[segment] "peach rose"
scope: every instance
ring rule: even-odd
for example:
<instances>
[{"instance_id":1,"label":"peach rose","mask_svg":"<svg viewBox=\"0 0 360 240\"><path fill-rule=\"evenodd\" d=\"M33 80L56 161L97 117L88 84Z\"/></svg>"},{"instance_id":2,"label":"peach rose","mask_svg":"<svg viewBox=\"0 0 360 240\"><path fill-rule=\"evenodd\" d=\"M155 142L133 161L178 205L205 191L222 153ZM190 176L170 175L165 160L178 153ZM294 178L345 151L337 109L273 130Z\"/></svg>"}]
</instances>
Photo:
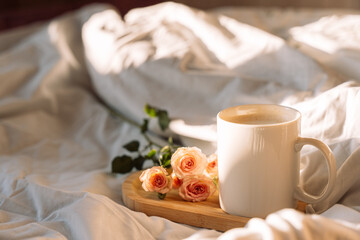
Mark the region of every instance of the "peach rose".
<instances>
[{"instance_id":1,"label":"peach rose","mask_svg":"<svg viewBox=\"0 0 360 240\"><path fill-rule=\"evenodd\" d=\"M215 192L216 187L212 180L207 177L203 175L198 175L190 176L192 175L188 175L183 178L183 183L180 187L179 190L179 194L184 200L193 202L204 201L209 197Z\"/></svg>"},{"instance_id":2,"label":"peach rose","mask_svg":"<svg viewBox=\"0 0 360 240\"><path fill-rule=\"evenodd\" d=\"M182 178L188 175L194 175L203 174L203 172L207 164L207 160L205 154L203 154L199 148L195 147L181 147L183 148L178 148L172 156L171 160L171 164L173 171L176 175L177 177Z\"/></svg>"},{"instance_id":3,"label":"peach rose","mask_svg":"<svg viewBox=\"0 0 360 240\"><path fill-rule=\"evenodd\" d=\"M207 166L205 170L205 174L209 177L213 179L218 177L218 163L217 154L213 153L215 154L210 155L207 160L208 161Z\"/></svg>"},{"instance_id":4,"label":"peach rose","mask_svg":"<svg viewBox=\"0 0 360 240\"><path fill-rule=\"evenodd\" d=\"M181 180L183 179L178 178L174 172L171 174L171 176L173 181L172 183L172 187L173 189L177 189L181 186L183 181Z\"/></svg>"},{"instance_id":5,"label":"peach rose","mask_svg":"<svg viewBox=\"0 0 360 240\"><path fill-rule=\"evenodd\" d=\"M164 194L170 191L172 187L172 183L171 178L163 167L157 166L153 167L142 172L142 173L139 178L142 183L142 186L145 191L154 191L159 193Z\"/></svg>"}]
</instances>

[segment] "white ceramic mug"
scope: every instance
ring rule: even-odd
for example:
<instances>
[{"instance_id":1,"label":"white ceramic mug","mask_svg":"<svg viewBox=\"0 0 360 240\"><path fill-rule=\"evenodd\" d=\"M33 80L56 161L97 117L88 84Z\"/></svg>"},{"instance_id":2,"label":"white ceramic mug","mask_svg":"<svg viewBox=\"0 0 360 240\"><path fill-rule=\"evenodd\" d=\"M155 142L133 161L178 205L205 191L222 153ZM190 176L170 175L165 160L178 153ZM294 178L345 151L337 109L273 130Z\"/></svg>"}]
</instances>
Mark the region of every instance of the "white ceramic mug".
<instances>
[{"instance_id":1,"label":"white ceramic mug","mask_svg":"<svg viewBox=\"0 0 360 240\"><path fill-rule=\"evenodd\" d=\"M336 178L336 164L333 154L327 145L316 139L300 137L301 115L297 110L278 105L259 104L261 105L243 105L225 109L218 113L217 118L218 150L219 189L220 205L224 211L231 214L249 217L264 217L268 214L283 208L295 208L297 199L309 203L318 202L329 196L334 187ZM313 196L305 192L299 185L300 150L307 144L315 146L322 152L328 164L329 177L327 186L319 196Z\"/></svg>"}]
</instances>

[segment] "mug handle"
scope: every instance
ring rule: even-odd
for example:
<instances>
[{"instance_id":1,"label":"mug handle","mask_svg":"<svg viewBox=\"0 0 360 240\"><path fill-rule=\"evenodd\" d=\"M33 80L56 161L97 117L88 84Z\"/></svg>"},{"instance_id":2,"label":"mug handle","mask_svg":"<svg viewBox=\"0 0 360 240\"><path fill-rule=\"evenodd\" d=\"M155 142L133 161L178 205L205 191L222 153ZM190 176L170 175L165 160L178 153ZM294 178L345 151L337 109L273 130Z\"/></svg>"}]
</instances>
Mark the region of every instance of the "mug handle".
<instances>
[{"instance_id":1,"label":"mug handle","mask_svg":"<svg viewBox=\"0 0 360 240\"><path fill-rule=\"evenodd\" d=\"M299 200L303 201L307 203L315 203L319 202L328 197L333 190L335 186L336 178L336 164L334 156L330 148L324 143L316 139L310 138L306 138L298 137L295 143L295 151L298 152L301 150L304 145L312 145L320 150L327 161L328 169L328 183L319 196L315 196L305 192L299 185L295 192L295 198Z\"/></svg>"}]
</instances>

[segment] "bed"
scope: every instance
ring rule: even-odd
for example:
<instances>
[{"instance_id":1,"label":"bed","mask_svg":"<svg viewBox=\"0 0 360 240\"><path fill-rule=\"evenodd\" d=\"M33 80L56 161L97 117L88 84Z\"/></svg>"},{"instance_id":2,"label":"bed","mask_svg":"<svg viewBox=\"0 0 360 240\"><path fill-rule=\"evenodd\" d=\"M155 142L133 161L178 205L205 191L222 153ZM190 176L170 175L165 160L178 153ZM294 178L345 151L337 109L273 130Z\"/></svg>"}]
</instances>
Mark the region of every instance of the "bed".
<instances>
[{"instance_id":1,"label":"bed","mask_svg":"<svg viewBox=\"0 0 360 240\"><path fill-rule=\"evenodd\" d=\"M330 2L326 1L295 3L278 1L271 4L263 1L237 3L211 1L200 6L200 2L154 2L145 7L129 9L123 14L114 0L114 4L102 3L88 4L42 21L10 28L15 25L8 24L0 34L0 239L360 239L360 7L357 1ZM216 113L231 105L267 103L291 106L302 113L302 135L319 139L327 143L335 155L337 170L337 179L334 191L326 201L306 206L307 214L290 209L283 209L271 214L266 219L252 218L244 228L236 228L223 232L176 223L163 218L129 210L123 203L121 188L129 174L111 174L112 158L125 153L123 145L135 138L145 145L137 126L145 116L143 109L146 103L167 110L172 120L168 132L162 133L154 124L149 126L155 141L163 141L164 136L172 136L186 146L198 146L208 155L216 151ZM320 152L310 147L302 150L301 165L302 186L311 194L319 194L327 181L327 169Z\"/></svg>"}]
</instances>

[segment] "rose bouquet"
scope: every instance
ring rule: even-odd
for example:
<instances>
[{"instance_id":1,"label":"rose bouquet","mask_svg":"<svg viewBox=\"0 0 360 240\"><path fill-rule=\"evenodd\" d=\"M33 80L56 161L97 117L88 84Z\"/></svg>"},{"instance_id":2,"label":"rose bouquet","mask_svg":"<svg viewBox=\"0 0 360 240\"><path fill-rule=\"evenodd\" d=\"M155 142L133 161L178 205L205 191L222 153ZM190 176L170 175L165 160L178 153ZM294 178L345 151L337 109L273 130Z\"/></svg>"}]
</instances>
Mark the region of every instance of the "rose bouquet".
<instances>
[{"instance_id":1,"label":"rose bouquet","mask_svg":"<svg viewBox=\"0 0 360 240\"><path fill-rule=\"evenodd\" d=\"M153 191L158 193L159 198L163 199L167 193L173 188L178 189L180 197L187 201L197 202L206 200L209 197L216 191L217 185L217 160L216 155L212 155L208 158L204 155L198 147L182 147L177 149L171 158L171 173L161 166L155 166L142 172L141 176L139 178L142 183L142 186L145 191Z\"/></svg>"},{"instance_id":2,"label":"rose bouquet","mask_svg":"<svg viewBox=\"0 0 360 240\"><path fill-rule=\"evenodd\" d=\"M154 166L143 171L139 178L142 184L142 188L146 191L156 192L160 199L164 199L167 193L172 189L178 189L179 194L184 200L193 202L204 201L216 191L217 187L217 155L213 154L207 157L198 147L182 147L173 143L173 139L170 137L166 146L160 145L152 141L147 132L148 128L149 119L144 119L142 126L132 123L137 126L148 143L142 150L140 147L140 142L136 140L131 141L123 146L133 156L125 154L114 158L112 162L112 173L126 173L131 171L134 167L141 171L146 160L151 160ZM145 104L145 113L152 118L158 118L158 122L160 129L164 131L168 127L170 120L166 111ZM111 109L112 113L125 119L115 111Z\"/></svg>"}]
</instances>

